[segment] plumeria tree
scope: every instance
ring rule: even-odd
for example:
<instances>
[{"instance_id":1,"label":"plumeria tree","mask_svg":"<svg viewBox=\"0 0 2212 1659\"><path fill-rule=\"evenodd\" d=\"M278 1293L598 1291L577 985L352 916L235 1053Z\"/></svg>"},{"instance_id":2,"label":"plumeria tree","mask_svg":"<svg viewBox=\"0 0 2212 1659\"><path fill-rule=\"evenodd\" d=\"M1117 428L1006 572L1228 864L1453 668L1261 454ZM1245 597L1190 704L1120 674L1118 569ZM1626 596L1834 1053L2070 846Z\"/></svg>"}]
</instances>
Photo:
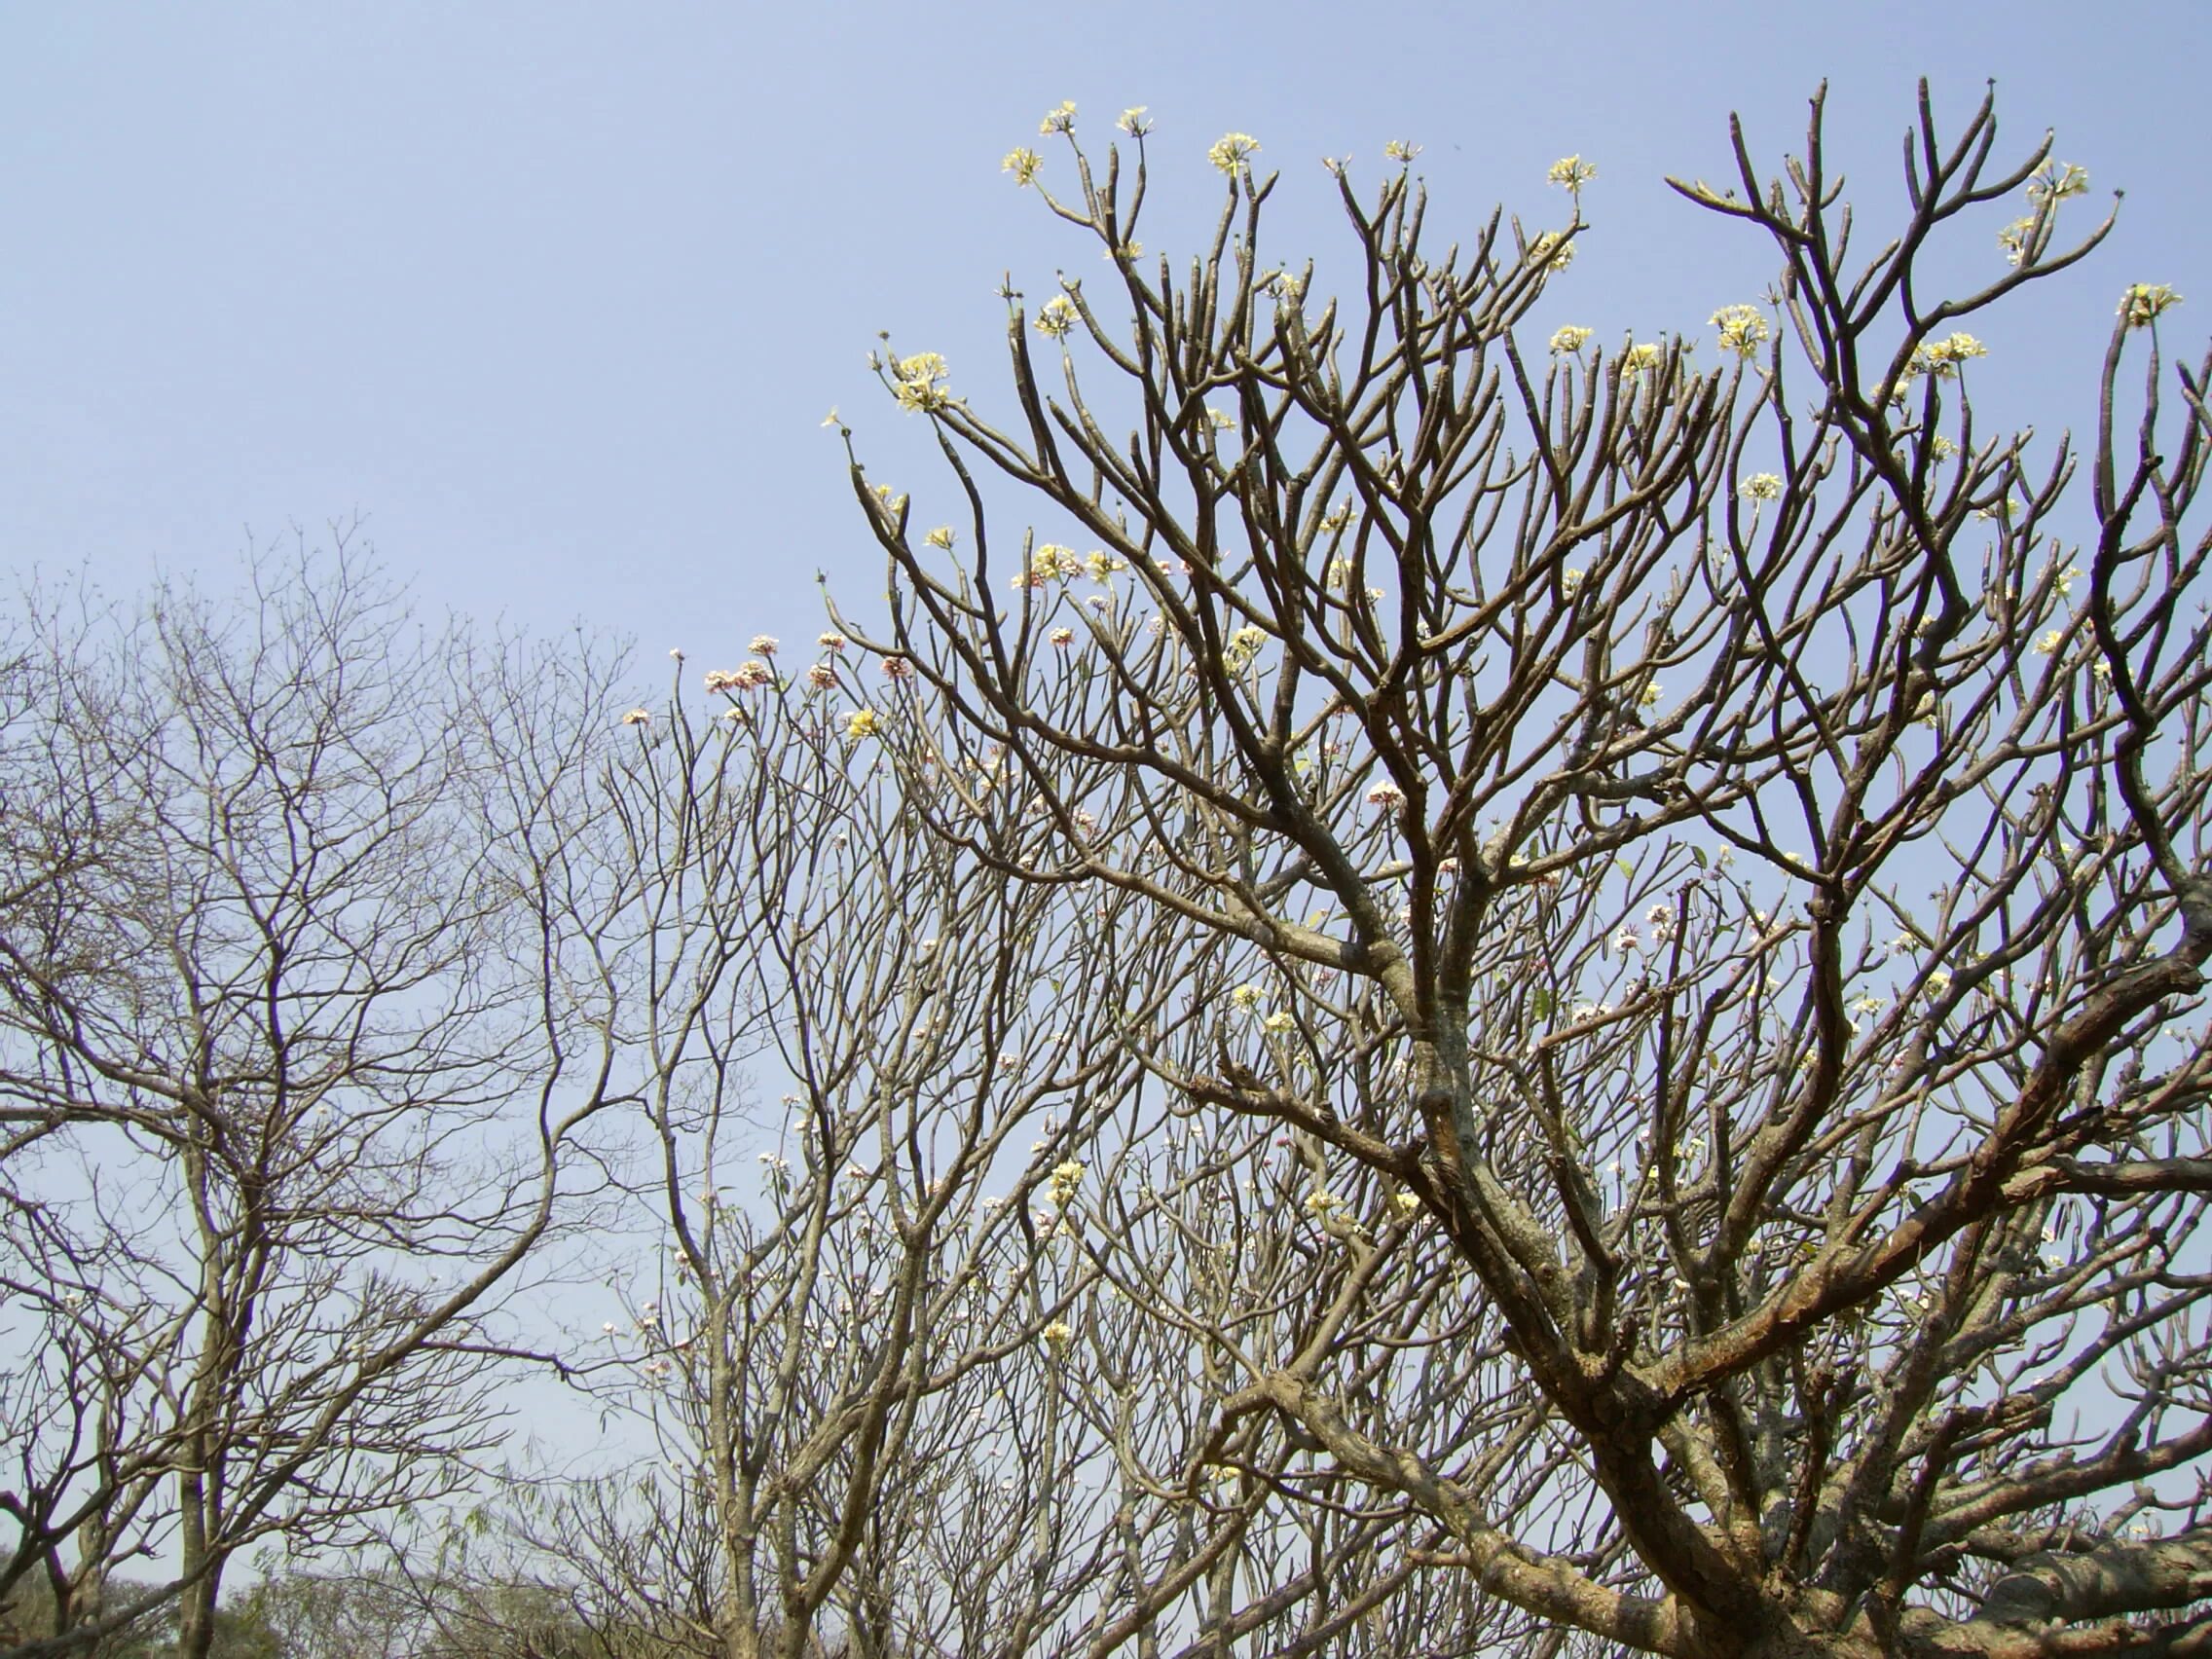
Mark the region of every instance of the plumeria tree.
<instances>
[{"instance_id":1,"label":"plumeria tree","mask_svg":"<svg viewBox=\"0 0 2212 1659\"><path fill-rule=\"evenodd\" d=\"M1924 97L1891 240L1855 249L1820 132L1769 182L1738 136L1731 184L1677 188L1780 261L1767 297L1719 295L1700 342L1524 334L1573 262L1596 166L1564 158L1550 224L1492 219L1439 253L1407 143L1373 186L1338 166L1352 289L1264 253L1260 141L1220 138L1221 215L1186 277L1141 251L1150 120L1088 151L1063 104L1005 169L1108 255L1107 277L1006 296L1011 387L1003 419L936 352L886 351L889 399L940 442L942 487L853 481L891 570L888 621L840 620L807 651L761 637L634 709L604 655L421 635L356 564L266 582L236 613L170 592L141 612L33 605L0 656L0 1609L9 1652L83 1651L173 1604L185 1651L209 1652L226 1566L264 1543L308 1565L263 1610L317 1649L714 1656L1540 1652L2046 1654L2202 1645L2212 1580L2201 963L2212 948L2204 856L2203 360L2162 362L2168 288L2123 290L2083 452L1975 425L1979 314L2095 249L2083 172L2039 148L2001 164L1988 104L1946 140ZM608 1444L472 1493L500 1423L491 1366L535 1361L590 1392ZM504 1310L522 1276L589 1262L621 1308L564 1298L536 1341ZM1996 232L1986 287L1935 299L1955 238ZM372 1536L403 1547L357 1571L328 1565Z\"/></svg>"},{"instance_id":2,"label":"plumeria tree","mask_svg":"<svg viewBox=\"0 0 2212 1659\"><path fill-rule=\"evenodd\" d=\"M629 1311L597 1335L619 1364L589 1385L654 1457L512 1489L489 1557L459 1517L402 1555L446 1563L474 1549L485 1585L532 1583L569 1608L613 1652L716 1655L1025 1654L1067 1644L1152 1649L1175 1631L1281 1646L1315 1596L1338 1595L1337 1624L1470 1620L1471 1598L1450 1590L1415 1607L1411 1566L1383 1550L1406 1512L1294 1525L1270 1509L1295 1450L1258 1421L1221 1440L1217 1408L1238 1386L1210 1346L1227 1327L1283 1340L1312 1303L1352 1305L1343 1257L1300 1247L1271 1218L1305 1193L1304 1167L1267 1125L1228 1121L1186 1128L1124 1036L1133 1017L1190 1033L1178 938L1149 940L1126 898L1067 894L938 832L956 820L1009 854L1042 822L1015 769L990 751L916 756L873 705L904 696L912 668L896 656L872 665L830 632L800 670L765 636L742 664L705 671L706 708L675 694L626 717L632 747L602 782L608 863L636 872L604 922L572 933L601 940L605 975L633 988L624 1026L648 1064L635 1118L648 1151L635 1194L659 1247L634 1279ZM1410 1373L1438 1378L1464 1358L1433 1336L1465 1313L1456 1285L1416 1286L1399 1320Z\"/></svg>"},{"instance_id":3,"label":"plumeria tree","mask_svg":"<svg viewBox=\"0 0 2212 1659\"><path fill-rule=\"evenodd\" d=\"M678 696L631 716L634 747L603 786L633 870L620 937L650 972L632 1007L648 1076L640 1116L653 1178L638 1190L664 1247L639 1279L629 1318L603 1337L636 1358L635 1376L610 1393L660 1453L644 1482L591 1483L517 1516L521 1535L563 1571L581 1569L608 1623L659 1631L673 1652L806 1655L826 1626L868 1653L904 1651L893 1603L920 1569L912 1541L949 1471L965 1464L1010 1356L1050 1351L1088 1269L1041 1272L1030 1206L1075 1168L1063 1140L1082 1117L1068 1101L1112 1102L1128 1069L1092 1015L1073 1014L1046 988L1080 972L1086 933L1040 893L930 838L849 689L843 640L830 634L802 674L780 670L778 642L760 636L741 666L708 671L706 709Z\"/></svg>"},{"instance_id":4,"label":"plumeria tree","mask_svg":"<svg viewBox=\"0 0 2212 1659\"><path fill-rule=\"evenodd\" d=\"M1137 240L1153 141L1142 110L1090 149L1063 104L1006 168L1108 257L1110 276L1006 297L1010 387L1000 416L935 352L885 352L885 388L940 440L940 484L854 484L892 574L888 626L839 625L887 674L849 720L903 781L903 809L1011 909L1039 902L1087 936L1059 1013L1142 1084L1071 1103L1084 1178L1060 1203L1093 1286L1040 1382L1101 1449L1086 1484L1124 1553L1047 1621L941 1650L1456 1652L1613 1645L1677 1655L2183 1650L2212 1633L2205 1128L2211 1064L2197 993L2212 936L2203 756L2206 369L2160 356L2168 288L2126 287L2079 449L1975 420L1976 317L2092 252L2110 219L2069 236L2087 178L2041 145L2002 162L1988 102L1947 137L1924 94L1892 223L1850 217L1825 156L1819 99L1803 149L1769 179L1738 132L1727 183L1675 186L1720 233L1765 238L1779 263L1765 301L1723 305L1705 334L1604 346L1582 325L1530 341L1523 323L1572 260L1594 166L1560 162L1561 213L1540 229L1497 216L1439 251L1406 144L1376 185L1335 167L1350 241L1343 297L1266 248L1259 142L1224 136L1220 217L1183 277ZM1944 298L1933 268L2011 204L1984 287ZM1026 1567L1049 1576L1085 1534L1041 1529ZM793 1213L835 1214L827 1169ZM947 1574L1013 1572L986 1549ZM929 1213L920 1164L900 1201Z\"/></svg>"}]
</instances>

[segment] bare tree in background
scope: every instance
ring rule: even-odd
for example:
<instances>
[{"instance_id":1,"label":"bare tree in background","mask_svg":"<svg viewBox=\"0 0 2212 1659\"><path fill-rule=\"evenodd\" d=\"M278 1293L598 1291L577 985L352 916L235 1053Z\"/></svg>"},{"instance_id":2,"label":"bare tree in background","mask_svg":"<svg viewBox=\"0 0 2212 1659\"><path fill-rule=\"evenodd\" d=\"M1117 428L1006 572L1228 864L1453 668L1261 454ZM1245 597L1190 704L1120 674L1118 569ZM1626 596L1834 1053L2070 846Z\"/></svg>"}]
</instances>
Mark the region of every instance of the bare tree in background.
<instances>
[{"instance_id":1,"label":"bare tree in background","mask_svg":"<svg viewBox=\"0 0 2212 1659\"><path fill-rule=\"evenodd\" d=\"M37 1621L5 1632L10 1652L70 1652L173 1603L179 1653L204 1659L226 1567L257 1542L307 1555L364 1541L375 1517L455 1493L499 1436L491 1364L512 1337L500 1315L529 1253L567 1213L568 1143L608 1097L610 1022L548 968L577 786L614 732L603 671L573 657L517 686L517 664L473 659L461 637L427 635L343 540L333 557L258 563L255 598L230 608L170 586L132 611L86 596L32 596L12 639L0 715L0 1418L9 1425L0 1490L0 1604Z\"/></svg>"},{"instance_id":2,"label":"bare tree in background","mask_svg":"<svg viewBox=\"0 0 2212 1659\"><path fill-rule=\"evenodd\" d=\"M1571 260L1590 166L1561 162L1567 212L1540 234L1495 217L1466 243L1435 250L1407 147L1373 192L1338 169L1353 254L1341 302L1262 252L1257 144L1232 133L1211 154L1229 180L1217 230L1183 277L1139 251L1148 130L1088 156L1063 106L1064 160L1018 149L1006 166L1108 252L1111 274L1008 309L1013 419L993 425L934 352L886 356L886 388L933 424L950 471L945 507L853 475L893 574L892 629L866 648L906 670L866 711L945 846L1102 924L1073 1005L1112 1015L1166 1124L1091 1121L1083 1259L1138 1311L1097 1347L1073 1340L1051 1385L1113 1448L1125 1556L1030 1651L1554 1651L1594 1641L1677 1655L2191 1651L2212 1635L2205 1140L2205 628L2199 613L2205 369L2160 361L2161 287L2122 294L2086 451L1993 432L1967 398L1984 346L1962 326L2092 248L2056 240L2083 175L2041 147L2001 166L1988 103L1946 140L1924 97L1895 225L1849 219L1825 161L1818 100L1804 152L1770 183L1738 137L1732 186L1678 185L1690 202L1771 239L1783 263L1769 301L1717 310L1698 364L1681 337L1605 349L1572 326L1536 348L1514 331ZM1277 1624L1215 1615L1200 1564L1177 1617L1154 1588L1150 1505L1176 1500L1198 1529L1225 1489L1251 1494L1246 1539L1308 1529L1312 1580L1269 1564ZM1479 1593L1470 1632L1386 1630L1340 1582L1362 1530L1388 1571ZM1940 299L1929 256L1963 235L1993 266L1986 288ZM1234 1124L1279 1161L1237 1170ZM1127 1366L1172 1331L1176 1364Z\"/></svg>"}]
</instances>

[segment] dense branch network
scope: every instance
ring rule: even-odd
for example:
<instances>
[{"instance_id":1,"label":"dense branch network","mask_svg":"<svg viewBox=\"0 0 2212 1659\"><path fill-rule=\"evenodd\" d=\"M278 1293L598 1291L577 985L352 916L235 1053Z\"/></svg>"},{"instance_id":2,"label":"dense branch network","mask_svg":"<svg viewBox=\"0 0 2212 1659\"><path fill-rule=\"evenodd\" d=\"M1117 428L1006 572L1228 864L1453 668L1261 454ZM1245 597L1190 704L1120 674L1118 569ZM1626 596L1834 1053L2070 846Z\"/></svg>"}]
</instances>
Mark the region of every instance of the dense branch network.
<instances>
[{"instance_id":1,"label":"dense branch network","mask_svg":"<svg viewBox=\"0 0 2212 1659\"><path fill-rule=\"evenodd\" d=\"M2212 935L2203 865L2201 531L2190 523L2205 457L2204 364L2180 369L2175 412L2155 344L2165 289L2129 288L2115 321L2090 468L2093 534L2076 549L2052 535L2075 458L1978 433L1965 393L1981 342L1957 326L2092 250L2054 242L2061 204L2086 182L2041 148L2000 170L1988 103L1947 143L1926 102L1907 151L1907 218L1869 257L1825 170L1818 101L1803 156L1766 183L1738 133L1736 185L1681 193L1770 237L1784 263L1768 304L1715 313L1724 368L1699 371L1680 339L1604 352L1567 328L1534 360L1514 330L1570 255L1588 168L1562 163L1576 212L1541 236L1493 220L1472 244L1430 256L1410 168L1364 201L1340 169L1356 291L1326 306L1259 249L1268 180L1232 145L1222 217L1185 282L1134 252L1146 138L1094 166L1067 129L1077 187L1051 206L1102 240L1119 273L1108 296L1072 277L1032 315L1009 293L1014 424L987 422L930 353L882 360L888 389L936 424L962 522L915 535L911 498L854 479L892 570L893 625L868 647L912 672L882 718L902 766L943 783L931 823L949 845L1079 903L1098 892L1182 940L1174 1010L1130 1019L1128 1053L1188 1122L1274 1124L1308 1172L1302 1223L1346 1257L1329 1311L1269 1345L1218 1335L1223 1429L1264 1418L1320 1458L1296 1502L1399 1502L1443 1528L1484 1592L1549 1623L1662 1652L2064 1650L2194 1640L2208 1559L2200 1461L2212 1438L2202 1344L2205 1042L2194 1002ZM1435 1271L1456 1277L1466 1343L1496 1357L1442 1421L1370 1324ZM1931 304L1915 265L1965 214L2026 191L2008 273L1977 293ZM1530 1426L1565 1455L1535 1488L1500 1490L1492 1455ZM2120 368L2149 346L2140 414L2122 413Z\"/></svg>"}]
</instances>

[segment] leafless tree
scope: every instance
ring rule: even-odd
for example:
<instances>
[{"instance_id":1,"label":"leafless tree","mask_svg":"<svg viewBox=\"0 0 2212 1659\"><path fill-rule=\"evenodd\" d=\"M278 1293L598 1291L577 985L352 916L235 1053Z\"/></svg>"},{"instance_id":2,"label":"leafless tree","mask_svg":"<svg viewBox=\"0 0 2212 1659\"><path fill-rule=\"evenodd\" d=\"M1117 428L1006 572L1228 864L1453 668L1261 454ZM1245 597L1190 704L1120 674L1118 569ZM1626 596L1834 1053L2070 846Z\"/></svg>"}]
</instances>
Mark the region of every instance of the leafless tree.
<instances>
[{"instance_id":1,"label":"leafless tree","mask_svg":"<svg viewBox=\"0 0 2212 1659\"><path fill-rule=\"evenodd\" d=\"M1782 264L1767 302L1718 310L1704 368L1683 337L1605 349L1571 327L1537 350L1515 332L1572 258L1590 168L1568 158L1560 221L1537 232L1498 216L1438 252L1408 151L1372 191L1337 169L1352 240L1343 299L1262 251L1269 178L1241 134L1214 146L1228 184L1214 235L1182 276L1138 250L1149 149L1141 111L1101 157L1076 144L1072 106L1047 117L1065 159L1015 151L1007 166L1110 256L1106 282L1067 277L1033 313L1008 285L1011 419L994 425L934 352L884 356L886 389L934 427L947 468L943 506L853 473L893 579L889 631L839 626L902 677L871 696L866 719L945 853L1096 924L1070 995L1145 1082L1086 1119L1080 1259L1122 1299L1037 1382L1108 1454L1089 1478L1124 1553L1011 1646L963 1630L947 1651L1555 1651L1602 1643L1678 1655L2186 1651L2211 1638L2206 1109L2200 966L2212 948L2203 767L2205 361L2168 371L2157 346L2167 290L2126 288L2096 396L2083 515L2061 518L2078 457L2067 442L1993 433L1967 398L1983 345L1961 326L2094 248L2056 234L2085 178L2041 145L2002 165L1987 102L1946 140L1924 94L1894 226L1851 219L1825 157L1818 99L1803 153L1769 181L1739 133L1730 186L1677 185L1689 203L1770 239ZM1022 1576L1083 1560L1080 1529L997 1554L967 1505L941 1594L983 1583L1007 1642ZM2010 203L1986 287L1940 298L1933 269ZM1410 1632L1369 1584L1412 1600L1458 1587L1463 1622ZM1233 1492L1241 1542L1213 1559L1198 1546Z\"/></svg>"},{"instance_id":2,"label":"leafless tree","mask_svg":"<svg viewBox=\"0 0 2212 1659\"><path fill-rule=\"evenodd\" d=\"M1382 1651L1408 1628L1474 1630L1475 1599L1449 1585L1422 1600L1408 1564L1380 1551L1411 1511L1282 1520L1267 1508L1301 1450L1257 1422L1224 1440L1217 1410L1237 1385L1213 1350L1223 1332L1276 1341L1385 1258L1316 1250L1263 1222L1304 1192L1305 1173L1266 1126L1225 1122L1186 1133L1127 1040L1132 1021L1187 1028L1180 938L1149 941L1117 895L1067 896L934 833L929 818L959 819L1010 857L1047 822L1013 768L992 753L911 755L867 708L906 668L892 660L871 686L831 633L803 672L779 671L773 650L705 676L714 706L634 710L635 753L606 779L607 861L638 872L615 920L572 931L604 940L607 977L634 987L627 1028L652 1074L637 1091L660 1178L638 1193L664 1237L624 1320L598 1337L628 1368L595 1391L648 1429L655 1456L597 1459L581 1479L526 1482L502 1506L504 1546L478 1570L486 1585L529 1580L567 1603L611 1648L659 1655L1013 1655L1064 1648L1155 1650L1167 1634L1291 1646L1309 1604L1336 1599L1314 1641ZM1464 1299L1431 1268L1396 1318L1409 1372L1436 1386L1465 1356L1436 1338L1465 1318ZM450 1520L400 1556L441 1560L470 1539Z\"/></svg>"},{"instance_id":3,"label":"leafless tree","mask_svg":"<svg viewBox=\"0 0 2212 1659\"><path fill-rule=\"evenodd\" d=\"M660 1453L641 1480L592 1481L517 1518L539 1554L584 1573L608 1625L664 1632L671 1652L798 1655L818 1651L825 1624L858 1655L914 1651L893 1608L924 1570L915 1551L948 1476L986 1436L977 1415L1014 1358L1051 1348L1093 1272L1079 1262L1041 1273L1036 1211L1071 1180L1074 1136L1132 1084L1105 1009L1078 1010L1052 991L1086 970L1088 930L1046 893L945 847L926 832L912 794L1001 787L983 776L903 780L863 719L839 639L827 635L805 674L780 677L769 641L745 664L709 671L710 704L636 712L632 754L607 775L599 819L636 878L600 927L608 975L633 986L629 1033L648 1074L639 1117L657 1177L641 1192L663 1246L637 1284L628 1324L604 1339L635 1362L621 1397Z\"/></svg>"},{"instance_id":4,"label":"leafless tree","mask_svg":"<svg viewBox=\"0 0 2212 1659\"><path fill-rule=\"evenodd\" d=\"M500 1314L534 1249L581 1198L570 1143L610 1097L612 1030L548 967L569 826L559 818L614 730L604 672L571 657L560 693L513 660L473 657L463 636L426 633L346 540L327 557L258 561L252 599L228 606L168 585L133 610L88 594L29 594L18 616L0 723L0 1266L8 1314L0 1360L8 1468L0 1477L0 1603L45 1615L6 1636L14 1653L81 1650L154 1608L175 1604L180 1653L204 1659L226 1567L257 1542L311 1553L365 1540L377 1516L455 1492L500 1434L492 1365L515 1338ZM107 1597L122 1570L141 1588Z\"/></svg>"}]
</instances>

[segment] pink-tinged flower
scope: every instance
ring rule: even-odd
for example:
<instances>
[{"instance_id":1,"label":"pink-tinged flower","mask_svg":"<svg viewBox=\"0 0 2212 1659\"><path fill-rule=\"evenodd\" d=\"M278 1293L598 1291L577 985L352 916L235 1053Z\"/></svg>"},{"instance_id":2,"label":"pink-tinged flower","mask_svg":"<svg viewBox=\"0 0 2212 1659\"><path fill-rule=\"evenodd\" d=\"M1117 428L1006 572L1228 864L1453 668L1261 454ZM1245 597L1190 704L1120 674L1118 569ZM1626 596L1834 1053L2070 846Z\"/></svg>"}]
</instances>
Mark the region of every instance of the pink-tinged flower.
<instances>
[{"instance_id":1,"label":"pink-tinged flower","mask_svg":"<svg viewBox=\"0 0 2212 1659\"><path fill-rule=\"evenodd\" d=\"M822 648L833 652L841 652L848 643L846 637L839 633L831 631L822 633L818 638L818 644Z\"/></svg>"},{"instance_id":2,"label":"pink-tinged flower","mask_svg":"<svg viewBox=\"0 0 2212 1659\"><path fill-rule=\"evenodd\" d=\"M735 685L740 688L752 688L773 684L775 677L772 670L762 661L748 659L735 673L733 678Z\"/></svg>"},{"instance_id":3,"label":"pink-tinged flower","mask_svg":"<svg viewBox=\"0 0 2212 1659\"><path fill-rule=\"evenodd\" d=\"M622 723L626 726L641 726L648 724L651 719L650 712L643 708L633 708L622 716Z\"/></svg>"},{"instance_id":4,"label":"pink-tinged flower","mask_svg":"<svg viewBox=\"0 0 2212 1659\"><path fill-rule=\"evenodd\" d=\"M1072 628L1063 626L1051 630L1048 637L1050 644L1056 647L1065 648L1073 644L1075 636Z\"/></svg>"},{"instance_id":5,"label":"pink-tinged flower","mask_svg":"<svg viewBox=\"0 0 2212 1659\"><path fill-rule=\"evenodd\" d=\"M735 671L713 670L707 672L704 678L704 685L707 692L711 694L739 688L743 682Z\"/></svg>"},{"instance_id":6,"label":"pink-tinged flower","mask_svg":"<svg viewBox=\"0 0 2212 1659\"><path fill-rule=\"evenodd\" d=\"M828 663L817 663L808 670L807 678L809 684L819 688L828 688L836 684L836 673Z\"/></svg>"},{"instance_id":7,"label":"pink-tinged flower","mask_svg":"<svg viewBox=\"0 0 2212 1659\"><path fill-rule=\"evenodd\" d=\"M779 648L779 640L775 637L763 634L753 637L748 647L749 651L762 657L772 657Z\"/></svg>"},{"instance_id":8,"label":"pink-tinged flower","mask_svg":"<svg viewBox=\"0 0 2212 1659\"><path fill-rule=\"evenodd\" d=\"M883 659L881 671L885 678L896 681L910 679L914 672L911 662L906 658L900 656L888 656Z\"/></svg>"},{"instance_id":9,"label":"pink-tinged flower","mask_svg":"<svg viewBox=\"0 0 2212 1659\"><path fill-rule=\"evenodd\" d=\"M1403 804L1404 794L1394 784L1379 783L1369 788L1365 798L1369 803L1380 807L1394 808Z\"/></svg>"}]
</instances>

